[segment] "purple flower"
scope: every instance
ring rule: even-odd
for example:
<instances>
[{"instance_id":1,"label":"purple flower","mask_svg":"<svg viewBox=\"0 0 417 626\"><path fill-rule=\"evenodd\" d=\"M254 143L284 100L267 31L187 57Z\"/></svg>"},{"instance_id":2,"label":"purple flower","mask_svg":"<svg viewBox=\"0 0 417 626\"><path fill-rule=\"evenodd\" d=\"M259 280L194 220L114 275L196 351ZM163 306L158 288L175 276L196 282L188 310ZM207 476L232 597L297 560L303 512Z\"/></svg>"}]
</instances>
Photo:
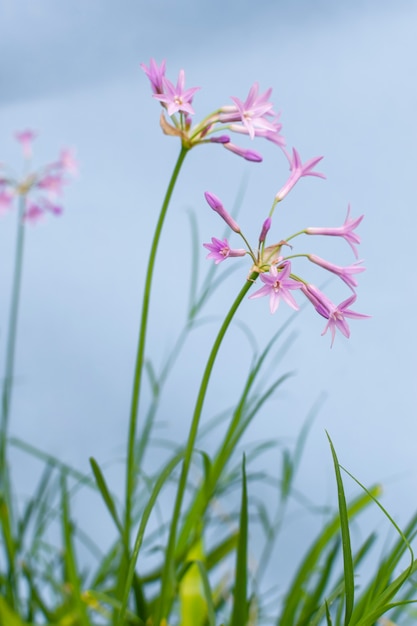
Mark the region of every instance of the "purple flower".
<instances>
[{"instance_id":1,"label":"purple flower","mask_svg":"<svg viewBox=\"0 0 417 626\"><path fill-rule=\"evenodd\" d=\"M354 294L337 306L332 303L322 292L313 285L302 285L302 290L304 294L312 303L318 313L328 320L328 321L322 333L322 337L330 329L331 337L331 348L333 345L337 329L346 337L350 338L350 330L345 318L356 319L368 319L370 316L352 311L348 307L356 301L356 294Z\"/></svg>"},{"instance_id":2,"label":"purple flower","mask_svg":"<svg viewBox=\"0 0 417 626\"><path fill-rule=\"evenodd\" d=\"M276 116L275 119L270 121L269 123L272 128L260 128L254 127L254 136L267 139L282 148L286 145L285 139L280 133L282 128L282 124L277 122L280 116ZM249 131L247 127L242 125L231 124L229 128L233 132L249 135Z\"/></svg>"},{"instance_id":3,"label":"purple flower","mask_svg":"<svg viewBox=\"0 0 417 626\"><path fill-rule=\"evenodd\" d=\"M263 243L265 240L268 232L269 232L271 225L272 220L270 216L264 221L259 239L259 243Z\"/></svg>"},{"instance_id":4,"label":"purple flower","mask_svg":"<svg viewBox=\"0 0 417 626\"><path fill-rule=\"evenodd\" d=\"M276 265L271 265L269 274L261 273L260 278L266 284L249 297L252 299L264 296L270 296L270 310L272 314L277 310L281 298L290 306L297 311L299 307L289 290L300 289L303 284L289 277L291 270L291 263L287 260L278 269Z\"/></svg>"},{"instance_id":5,"label":"purple flower","mask_svg":"<svg viewBox=\"0 0 417 626\"><path fill-rule=\"evenodd\" d=\"M188 113L189 115L193 115L194 111L191 105L192 99L196 91L200 90L200 87L191 88L186 90L184 89L185 83L185 74L184 70L180 70L176 87L167 79L163 77L164 93L160 94L154 92L153 97L164 103L167 107L168 115L171 116L178 112Z\"/></svg>"},{"instance_id":6,"label":"purple flower","mask_svg":"<svg viewBox=\"0 0 417 626\"><path fill-rule=\"evenodd\" d=\"M363 261L359 261L349 266L343 267L333 264L313 254L306 255L310 261L331 272L335 274L341 278L352 290L357 286L357 282L353 275L363 272L367 268L359 266Z\"/></svg>"},{"instance_id":7,"label":"purple flower","mask_svg":"<svg viewBox=\"0 0 417 626\"><path fill-rule=\"evenodd\" d=\"M15 138L22 146L24 158L28 159L32 157L32 144L37 134L33 131L28 129L24 131L18 132L15 133Z\"/></svg>"},{"instance_id":8,"label":"purple flower","mask_svg":"<svg viewBox=\"0 0 417 626\"><path fill-rule=\"evenodd\" d=\"M58 168L60 168L64 171L74 176L78 176L78 163L75 157L74 149L66 148L61 151L59 162L57 164Z\"/></svg>"},{"instance_id":9,"label":"purple flower","mask_svg":"<svg viewBox=\"0 0 417 626\"><path fill-rule=\"evenodd\" d=\"M351 247L356 258L358 258L358 252L354 244L360 244L360 236L353 232L361 222L364 216L363 215L355 219L350 219L350 206L349 204L346 218L344 224L339 227L335 227L331 228L327 227L308 227L304 232L310 235L326 235L343 237Z\"/></svg>"},{"instance_id":10,"label":"purple flower","mask_svg":"<svg viewBox=\"0 0 417 626\"><path fill-rule=\"evenodd\" d=\"M75 175L78 171L78 167L73 150L67 148L62 150L59 158L35 172L31 172L21 179L7 178L0 178L0 214L4 213L11 204L14 197L19 196L25 199L25 210L23 216L23 221L35 223L47 212L57 215L62 215L62 207L56 203L55 197L61 195L64 186L69 182L69 174ZM15 134L18 141L22 143L26 159L30 156L31 146L35 134L30 130Z\"/></svg>"},{"instance_id":11,"label":"purple flower","mask_svg":"<svg viewBox=\"0 0 417 626\"><path fill-rule=\"evenodd\" d=\"M34 224L38 222L42 218L44 214L44 210L38 205L34 203L28 203L25 211L23 215L23 220L30 223Z\"/></svg>"},{"instance_id":12,"label":"purple flower","mask_svg":"<svg viewBox=\"0 0 417 626\"><path fill-rule=\"evenodd\" d=\"M292 189L301 177L306 176L314 176L322 178L325 178L325 175L321 173L313 171L313 169L323 158L322 156L313 158L309 160L303 165L299 154L297 150L293 147L293 155L291 159L287 156L290 163L290 168L291 174L284 186L279 190L275 197L275 201L278 202L282 200Z\"/></svg>"},{"instance_id":13,"label":"purple flower","mask_svg":"<svg viewBox=\"0 0 417 626\"><path fill-rule=\"evenodd\" d=\"M261 154L255 151L242 148L233 144L230 142L223 144L225 148L249 161L254 162L262 162L263 158Z\"/></svg>"},{"instance_id":14,"label":"purple flower","mask_svg":"<svg viewBox=\"0 0 417 626\"><path fill-rule=\"evenodd\" d=\"M274 132L276 129L273 123L267 120L265 116L274 116L273 105L269 100L272 89L268 89L264 94L258 96L259 85L256 81L250 90L247 99L243 102L235 96L231 98L236 106L223 107L218 119L223 123L227 123L239 121L242 122L249 136L253 139L256 133L256 129L262 129Z\"/></svg>"},{"instance_id":15,"label":"purple flower","mask_svg":"<svg viewBox=\"0 0 417 626\"><path fill-rule=\"evenodd\" d=\"M4 191L0 190L0 215L2 215L7 212L10 208L12 203L13 198L13 194L7 191Z\"/></svg>"},{"instance_id":16,"label":"purple flower","mask_svg":"<svg viewBox=\"0 0 417 626\"><path fill-rule=\"evenodd\" d=\"M208 259L213 258L216 265L225 260L227 257L238 257L246 255L246 250L242 249L231 249L227 240L227 239L220 240L216 238L212 237L212 243L204 243L203 246L210 251L206 258Z\"/></svg>"},{"instance_id":17,"label":"purple flower","mask_svg":"<svg viewBox=\"0 0 417 626\"><path fill-rule=\"evenodd\" d=\"M62 175L58 173L54 174L47 174L38 180L37 187L46 191L53 195L61 195L63 188L63 186L66 182Z\"/></svg>"},{"instance_id":18,"label":"purple flower","mask_svg":"<svg viewBox=\"0 0 417 626\"><path fill-rule=\"evenodd\" d=\"M213 194L209 192L205 192L205 198L210 207L222 217L222 218L234 232L239 233L240 231L240 227L236 222L229 214L225 209L219 198Z\"/></svg>"},{"instance_id":19,"label":"purple flower","mask_svg":"<svg viewBox=\"0 0 417 626\"><path fill-rule=\"evenodd\" d=\"M154 94L164 94L164 86L163 82L165 75L165 70L166 62L164 59L159 67L153 58L151 57L148 69L144 63L140 64L140 66L143 70L147 76L151 84L151 87Z\"/></svg>"}]
</instances>

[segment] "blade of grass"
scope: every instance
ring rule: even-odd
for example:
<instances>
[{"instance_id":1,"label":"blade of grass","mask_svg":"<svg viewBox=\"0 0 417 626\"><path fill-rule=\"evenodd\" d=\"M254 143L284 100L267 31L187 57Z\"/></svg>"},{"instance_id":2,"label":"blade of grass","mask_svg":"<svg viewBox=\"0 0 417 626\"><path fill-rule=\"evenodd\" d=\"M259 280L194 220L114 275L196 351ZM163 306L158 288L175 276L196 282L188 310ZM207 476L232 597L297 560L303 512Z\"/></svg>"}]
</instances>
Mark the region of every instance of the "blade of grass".
<instances>
[{"instance_id":1,"label":"blade of grass","mask_svg":"<svg viewBox=\"0 0 417 626\"><path fill-rule=\"evenodd\" d=\"M126 577L119 616L117 622L117 626L122 626L126 611L130 590L135 572L136 563L138 558L144 535L148 521L158 496L162 488L165 484L173 471L183 458L185 453L181 453L172 458L165 467L159 474L152 493L144 510L136 538Z\"/></svg>"},{"instance_id":2,"label":"blade of grass","mask_svg":"<svg viewBox=\"0 0 417 626\"><path fill-rule=\"evenodd\" d=\"M345 493L338 460L332 441L329 435L326 431L333 459L337 485L340 522L340 527L342 539L342 546L344 569L345 595L345 614L344 625L348 626L353 611L355 587L354 586L354 573L352 552L351 547L349 523L349 519Z\"/></svg>"},{"instance_id":3,"label":"blade of grass","mask_svg":"<svg viewBox=\"0 0 417 626\"><path fill-rule=\"evenodd\" d=\"M303 592L303 587L306 582L314 571L318 561L326 546L332 539L340 527L340 519L338 513L325 527L313 543L296 573L285 598L282 613L277 622L278 626L287 626L296 622L296 614L299 604L299 600L300 596ZM360 495L349 504L348 509L348 517L351 519L357 515L373 501L366 493ZM375 486L369 490L372 494L376 494L380 493L380 486Z\"/></svg>"},{"instance_id":4,"label":"blade of grass","mask_svg":"<svg viewBox=\"0 0 417 626\"><path fill-rule=\"evenodd\" d=\"M72 597L74 601L74 606L80 626L91 626L87 614L86 606L82 600L82 593L73 543L73 533L69 510L69 502L67 484L67 479L65 473L62 473L61 478L62 506L62 524L64 551L64 561L66 577L67 581L70 585Z\"/></svg>"},{"instance_id":5,"label":"blade of grass","mask_svg":"<svg viewBox=\"0 0 417 626\"><path fill-rule=\"evenodd\" d=\"M90 457L89 461L96 481L97 486L105 504L122 538L124 538L124 533L123 529L122 524L118 516L116 506L113 498L111 495L104 477L102 472L98 464L94 458Z\"/></svg>"}]
</instances>

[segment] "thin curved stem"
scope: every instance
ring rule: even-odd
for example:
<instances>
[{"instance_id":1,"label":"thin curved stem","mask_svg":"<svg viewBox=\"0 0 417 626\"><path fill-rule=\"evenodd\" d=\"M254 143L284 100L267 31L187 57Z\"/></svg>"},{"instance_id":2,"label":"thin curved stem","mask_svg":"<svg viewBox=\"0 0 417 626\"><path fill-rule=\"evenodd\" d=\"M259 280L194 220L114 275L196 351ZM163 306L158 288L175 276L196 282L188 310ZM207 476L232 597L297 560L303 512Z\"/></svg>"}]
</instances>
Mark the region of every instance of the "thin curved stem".
<instances>
[{"instance_id":1,"label":"thin curved stem","mask_svg":"<svg viewBox=\"0 0 417 626\"><path fill-rule=\"evenodd\" d=\"M134 492L135 472L135 464L134 460L137 419L141 386L144 361L149 308L153 274L157 250L163 225L176 181L189 148L182 147L164 198L154 235L150 252L145 283L141 319L133 385L129 425L126 476L125 515L125 537L126 545L130 546L130 541L132 502L132 496Z\"/></svg>"},{"instance_id":2,"label":"thin curved stem","mask_svg":"<svg viewBox=\"0 0 417 626\"><path fill-rule=\"evenodd\" d=\"M175 546L177 529L189 470L203 407L209 382L216 358L225 335L236 312L243 299L258 276L258 272L253 272L246 281L236 298L224 320L216 338L209 356L202 379L189 432L182 469L179 481L166 552L161 584L161 594L158 605L158 612L155 623L160 624L162 619L168 617L169 609L173 596L175 577Z\"/></svg>"},{"instance_id":3,"label":"thin curved stem","mask_svg":"<svg viewBox=\"0 0 417 626\"><path fill-rule=\"evenodd\" d=\"M15 252L14 271L11 296L9 318L9 325L7 337L5 368L2 392L1 422L0 433L0 476L5 471L6 457L6 444L12 396L17 328L20 298L22 272L24 247L24 234L25 226L23 222L23 217L25 206L25 195L19 197L17 221L17 231Z\"/></svg>"}]
</instances>

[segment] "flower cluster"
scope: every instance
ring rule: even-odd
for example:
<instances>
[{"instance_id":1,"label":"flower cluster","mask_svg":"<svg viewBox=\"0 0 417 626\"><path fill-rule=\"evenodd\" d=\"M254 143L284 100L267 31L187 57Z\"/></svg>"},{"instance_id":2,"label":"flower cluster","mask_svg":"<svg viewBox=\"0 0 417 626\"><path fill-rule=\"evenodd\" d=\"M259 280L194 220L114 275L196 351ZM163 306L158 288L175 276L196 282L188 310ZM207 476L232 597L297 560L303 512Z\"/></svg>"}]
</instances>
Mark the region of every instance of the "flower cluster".
<instances>
[{"instance_id":1,"label":"flower cluster","mask_svg":"<svg viewBox=\"0 0 417 626\"><path fill-rule=\"evenodd\" d=\"M271 313L275 312L282 300L295 310L299 308L292 292L301 292L327 322L323 334L330 330L332 346L338 329L346 338L351 334L346 319L362 319L370 316L354 312L349 308L356 300L357 275L365 270L360 261L346 267L333 264L314 254L284 254L284 250L291 249L289 241L302 234L341 237L347 241L358 258L356 245L361 241L355 230L364 217L350 219L350 206L344 225L333 228L307 228L267 247L266 240L271 227L273 214L277 204L285 198L301 178L308 176L325 178L324 174L315 169L323 157L315 157L303 163L299 153L294 147L290 154L285 148L285 141L281 133L282 125L270 99L272 89L260 94L258 82L252 86L246 99L231 97L233 104L222 106L193 127L191 118L194 114L193 99L199 87L185 89L185 72L180 70L176 86L165 76L166 64L164 60L159 66L152 58L149 67L141 65L150 82L154 98L159 101L164 110L161 114L161 127L166 134L180 137L183 147L188 149L203 143L216 143L250 161L261 162L263 157L257 152L242 148L232 143L228 132L266 139L277 145L284 153L289 162L290 176L275 196L270 213L263 223L256 248L252 249L237 223L225 209L220 199L207 191L205 195L208 204L245 243L245 248L231 248L227 239L212 238L210 243L203 244L209 251L208 257L218 264L230 257L250 256L253 263L251 275L259 276L264 285L249 298L269 296ZM292 260L297 257L305 257L311 262L338 276L350 289L351 295L338 306L316 287L292 272Z\"/></svg>"},{"instance_id":2,"label":"flower cluster","mask_svg":"<svg viewBox=\"0 0 417 626\"><path fill-rule=\"evenodd\" d=\"M228 134L217 134L228 130L233 133L248 135L252 140L256 137L265 138L283 149L286 142L280 133L282 125L279 121L279 115L273 109L273 105L269 100L272 90L268 89L265 93L259 95L259 86L256 82L251 88L247 97L244 101L236 97L231 98L233 104L223 106L207 116L199 123L192 127L191 117L195 114L192 104L194 95L201 88L197 87L185 89L185 75L184 70L180 70L176 86L165 76L166 65L164 60L159 67L153 58L148 66L141 64L142 68L149 79L154 98L159 101L170 119L171 123L167 119L165 113L161 113L161 127L166 134L180 137L183 146L189 149L197 145L207 143L218 143L228 150L252 162L262 162L262 155L258 152L235 145Z\"/></svg>"},{"instance_id":3,"label":"flower cluster","mask_svg":"<svg viewBox=\"0 0 417 626\"><path fill-rule=\"evenodd\" d=\"M271 314L277 310L281 300L297 311L299 307L292 292L298 290L309 300L319 314L327 320L323 334L330 330L332 346L338 329L347 338L351 334L346 319L362 319L370 317L354 311L349 308L356 300L357 274L365 270L360 260L346 267L333 264L313 254L284 254L284 248L291 248L289 241L302 234L340 237L348 241L357 259L358 255L356 245L360 243L360 239L355 230L362 220L363 215L355 219L350 219L350 206L343 226L333 227L310 227L296 233L270 246L265 246L266 239L272 224L272 216L276 206L294 185L301 176L310 175L323 176L311 170L320 159L312 159L303 166L295 149L293 159L290 163L291 174L288 180L275 197L271 211L262 226L256 249L251 247L242 233L240 227L226 210L220 200L213 194L206 191L205 196L210 207L219 214L230 228L242 238L246 245L245 249L232 249L227 239L220 240L213 237L210 243L203 244L209 251L207 258L211 258L217 264L230 257L249 255L253 262L251 274L259 275L264 285L249 297L252 299L268 295ZM292 273L292 258L305 257L311 262L336 275L350 288L351 295L339 305L335 305L325 294L312 284Z\"/></svg>"},{"instance_id":4,"label":"flower cluster","mask_svg":"<svg viewBox=\"0 0 417 626\"><path fill-rule=\"evenodd\" d=\"M24 205L22 215L24 221L35 223L47 213L51 213L59 216L63 210L59 200L65 186L69 181L69 176L75 176L79 170L72 150L63 148L58 159L37 171L30 171L33 144L36 134L30 130L15 133L16 140L21 144L25 165L25 172L23 176L19 177L8 171L4 165L0 163L0 215L6 213L13 205L14 200L19 197L24 200Z\"/></svg>"}]
</instances>

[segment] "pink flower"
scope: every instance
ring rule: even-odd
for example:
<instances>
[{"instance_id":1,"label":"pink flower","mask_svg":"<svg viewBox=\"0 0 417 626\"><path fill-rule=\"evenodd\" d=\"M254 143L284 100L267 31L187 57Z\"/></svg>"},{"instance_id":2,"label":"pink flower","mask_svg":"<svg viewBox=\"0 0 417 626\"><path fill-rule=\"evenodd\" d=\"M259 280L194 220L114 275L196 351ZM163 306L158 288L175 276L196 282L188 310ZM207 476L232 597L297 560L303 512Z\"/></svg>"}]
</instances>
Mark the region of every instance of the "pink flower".
<instances>
[{"instance_id":1,"label":"pink flower","mask_svg":"<svg viewBox=\"0 0 417 626\"><path fill-rule=\"evenodd\" d=\"M28 203L27 207L24 213L23 218L24 222L29 222L33 224L37 223L44 215L44 210L38 205L34 203Z\"/></svg>"},{"instance_id":2,"label":"pink flower","mask_svg":"<svg viewBox=\"0 0 417 626\"><path fill-rule=\"evenodd\" d=\"M352 290L357 286L357 282L353 275L363 272L367 268L359 266L363 261L359 261L349 266L344 267L338 266L327 261L313 254L311 254L306 256L310 261L331 272L335 274L341 278Z\"/></svg>"},{"instance_id":3,"label":"pink flower","mask_svg":"<svg viewBox=\"0 0 417 626\"><path fill-rule=\"evenodd\" d=\"M261 154L255 151L242 148L233 144L230 142L223 144L226 149L240 156L249 161L254 162L262 162L263 159Z\"/></svg>"},{"instance_id":4,"label":"pink flower","mask_svg":"<svg viewBox=\"0 0 417 626\"><path fill-rule=\"evenodd\" d=\"M63 177L59 174L47 174L37 181L37 187L46 191L54 195L61 195L63 188L63 186L66 182Z\"/></svg>"},{"instance_id":5,"label":"pink flower","mask_svg":"<svg viewBox=\"0 0 417 626\"><path fill-rule=\"evenodd\" d=\"M274 116L273 105L269 100L272 89L268 89L264 94L258 96L259 85L256 81L249 91L247 99L243 102L235 96L231 98L236 106L223 107L218 120L223 123L227 123L239 121L242 122L249 136L253 139L257 129L269 130L275 132L276 128L273 123L267 120L265 116Z\"/></svg>"},{"instance_id":6,"label":"pink flower","mask_svg":"<svg viewBox=\"0 0 417 626\"><path fill-rule=\"evenodd\" d=\"M286 145L285 139L280 133L282 128L282 124L277 122L279 116L275 116L277 117L269 122L272 128L260 128L254 127L254 136L256 137L265 138L270 141L282 148ZM244 134L249 134L249 130L246 126L234 124L231 124L229 128L233 132Z\"/></svg>"},{"instance_id":7,"label":"pink flower","mask_svg":"<svg viewBox=\"0 0 417 626\"><path fill-rule=\"evenodd\" d=\"M66 148L61 151L60 158L58 163L58 167L61 167L63 171L74 176L78 176L78 164L75 155L74 150Z\"/></svg>"},{"instance_id":8,"label":"pink flower","mask_svg":"<svg viewBox=\"0 0 417 626\"><path fill-rule=\"evenodd\" d=\"M291 174L284 186L279 190L275 197L275 201L278 202L282 200L292 189L301 177L306 176L314 176L322 178L325 178L325 175L321 173L313 171L313 169L323 158L322 156L313 158L309 160L303 165L299 154L297 150L293 147L293 155L291 159L287 156L289 160Z\"/></svg>"},{"instance_id":9,"label":"pink flower","mask_svg":"<svg viewBox=\"0 0 417 626\"><path fill-rule=\"evenodd\" d=\"M271 265L269 274L261 273L260 278L266 284L249 297L252 299L264 296L270 296L270 310L272 315L277 310L281 298L290 306L297 311L299 308L295 300L289 290L300 289L303 284L289 277L291 270L291 263L287 260L278 269L276 265Z\"/></svg>"},{"instance_id":10,"label":"pink flower","mask_svg":"<svg viewBox=\"0 0 417 626\"><path fill-rule=\"evenodd\" d=\"M356 319L368 319L370 316L352 311L348 307L356 301L356 294L354 294L337 306L332 303L324 294L313 285L303 285L302 290L304 294L312 303L318 313L328 320L328 321L322 333L322 337L330 329L331 337L331 348L333 345L337 329L346 337L350 338L350 330L345 318Z\"/></svg>"},{"instance_id":11,"label":"pink flower","mask_svg":"<svg viewBox=\"0 0 417 626\"><path fill-rule=\"evenodd\" d=\"M328 228L324 227L308 227L304 232L310 235L326 235L343 237L351 247L356 258L358 258L358 252L354 244L360 244L360 236L353 232L361 222L364 216L363 215L355 219L350 219L350 206L349 204L346 218L344 224L339 227Z\"/></svg>"},{"instance_id":12,"label":"pink flower","mask_svg":"<svg viewBox=\"0 0 417 626\"><path fill-rule=\"evenodd\" d=\"M18 132L15 133L15 137L19 143L21 143L23 151L24 158L31 158L32 154L32 143L36 136L36 132L29 130Z\"/></svg>"},{"instance_id":13,"label":"pink flower","mask_svg":"<svg viewBox=\"0 0 417 626\"><path fill-rule=\"evenodd\" d=\"M221 202L219 198L213 194L209 192L205 192L205 198L210 207L222 217L222 218L234 232L239 233L240 231L240 227L236 222L229 214L225 209Z\"/></svg>"},{"instance_id":14,"label":"pink flower","mask_svg":"<svg viewBox=\"0 0 417 626\"><path fill-rule=\"evenodd\" d=\"M7 191L1 191L0 189L0 215L2 215L7 212L10 208L12 203L13 198L13 194Z\"/></svg>"},{"instance_id":15,"label":"pink flower","mask_svg":"<svg viewBox=\"0 0 417 626\"><path fill-rule=\"evenodd\" d=\"M153 97L164 103L167 107L168 115L171 116L178 112L188 113L189 115L193 115L194 111L191 105L192 99L196 91L198 91L201 87L197 87L184 90L185 82L185 74L184 70L180 70L176 87L167 79L163 77L164 93L160 94L154 92Z\"/></svg>"},{"instance_id":16,"label":"pink flower","mask_svg":"<svg viewBox=\"0 0 417 626\"><path fill-rule=\"evenodd\" d=\"M227 239L220 240L216 238L212 237L212 243L204 243L203 246L210 251L206 258L208 259L213 258L216 265L225 260L227 257L238 257L246 255L246 250L242 249L231 249L227 240Z\"/></svg>"},{"instance_id":17,"label":"pink flower","mask_svg":"<svg viewBox=\"0 0 417 626\"><path fill-rule=\"evenodd\" d=\"M150 81L152 90L154 94L164 94L164 86L163 82L165 75L165 70L166 62L164 59L159 67L152 57L150 60L149 68L148 69L144 63L140 64L140 66L143 70L147 76Z\"/></svg>"}]
</instances>

